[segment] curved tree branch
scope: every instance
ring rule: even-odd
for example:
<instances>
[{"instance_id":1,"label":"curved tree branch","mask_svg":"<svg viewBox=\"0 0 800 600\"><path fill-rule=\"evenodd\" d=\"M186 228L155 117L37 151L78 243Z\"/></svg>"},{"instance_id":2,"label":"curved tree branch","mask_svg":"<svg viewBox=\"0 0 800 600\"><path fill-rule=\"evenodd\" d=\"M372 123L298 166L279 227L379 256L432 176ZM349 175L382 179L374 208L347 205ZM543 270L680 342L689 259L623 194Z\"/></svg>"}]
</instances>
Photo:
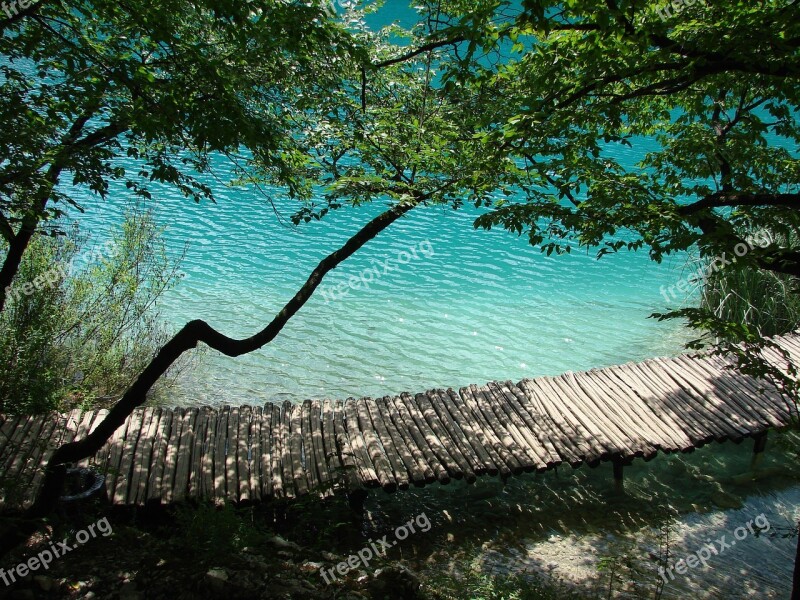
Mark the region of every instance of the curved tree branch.
<instances>
[{"instance_id":1,"label":"curved tree branch","mask_svg":"<svg viewBox=\"0 0 800 600\"><path fill-rule=\"evenodd\" d=\"M118 402L93 432L81 440L64 445L57 449L48 462L44 482L35 502L25 516L33 519L42 517L51 511L62 487L65 471L64 465L91 456L100 450L117 428L122 425L133 410L144 403L147 393L156 382L183 353L197 346L201 342L228 356L235 357L255 351L272 341L289 321L311 297L325 275L340 264L400 217L428 198L430 194L420 195L411 202L395 205L372 220L356 233L341 247L323 259L312 272L305 283L266 327L249 338L237 340L224 335L200 319L188 323L164 345Z\"/></svg>"}]
</instances>

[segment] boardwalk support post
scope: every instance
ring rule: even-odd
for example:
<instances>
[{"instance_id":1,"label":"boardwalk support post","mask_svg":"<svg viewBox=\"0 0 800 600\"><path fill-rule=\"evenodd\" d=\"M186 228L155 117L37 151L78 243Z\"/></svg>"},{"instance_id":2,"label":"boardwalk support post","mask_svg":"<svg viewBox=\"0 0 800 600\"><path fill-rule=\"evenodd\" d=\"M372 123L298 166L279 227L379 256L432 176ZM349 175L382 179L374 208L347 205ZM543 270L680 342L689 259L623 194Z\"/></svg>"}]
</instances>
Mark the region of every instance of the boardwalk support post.
<instances>
[{"instance_id":1,"label":"boardwalk support post","mask_svg":"<svg viewBox=\"0 0 800 600\"><path fill-rule=\"evenodd\" d=\"M624 466L622 458L618 455L614 455L612 458L613 469L614 485L615 492L620 493L624 493L623 466Z\"/></svg>"},{"instance_id":2,"label":"boardwalk support post","mask_svg":"<svg viewBox=\"0 0 800 600\"><path fill-rule=\"evenodd\" d=\"M767 430L754 436L753 456L751 462L751 470L755 470L759 466L763 459L763 454L766 448L767 436Z\"/></svg>"},{"instance_id":3,"label":"boardwalk support post","mask_svg":"<svg viewBox=\"0 0 800 600\"><path fill-rule=\"evenodd\" d=\"M350 507L358 517L362 517L364 513L364 502L367 496L367 491L361 487L347 492L348 503Z\"/></svg>"}]
</instances>

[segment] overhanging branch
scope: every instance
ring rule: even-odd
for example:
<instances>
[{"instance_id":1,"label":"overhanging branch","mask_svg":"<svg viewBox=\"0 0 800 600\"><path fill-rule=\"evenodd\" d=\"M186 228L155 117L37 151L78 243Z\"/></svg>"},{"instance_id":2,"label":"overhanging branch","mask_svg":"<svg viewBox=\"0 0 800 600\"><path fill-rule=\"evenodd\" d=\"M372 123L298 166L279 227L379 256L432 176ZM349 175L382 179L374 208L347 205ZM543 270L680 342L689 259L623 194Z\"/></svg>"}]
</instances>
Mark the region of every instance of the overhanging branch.
<instances>
[{"instance_id":1,"label":"overhanging branch","mask_svg":"<svg viewBox=\"0 0 800 600\"><path fill-rule=\"evenodd\" d=\"M63 483L64 465L91 456L100 450L117 428L121 426L134 409L144 403L147 393L156 382L183 353L195 347L201 342L228 356L235 357L257 350L272 341L289 321L311 297L325 275L348 258L387 227L430 196L425 194L408 203L396 205L369 222L338 249L324 258L312 272L305 283L266 327L251 337L243 339L230 338L219 332L202 320L195 320L188 323L166 343L94 431L82 439L62 446L55 451L48 462L44 482L35 503L27 513L27 517L36 518L49 513Z\"/></svg>"},{"instance_id":2,"label":"overhanging branch","mask_svg":"<svg viewBox=\"0 0 800 600\"><path fill-rule=\"evenodd\" d=\"M694 203L681 207L678 212L685 217L707 209L722 207L745 206L781 206L795 209L800 208L800 194L782 193L748 193L720 192L709 195Z\"/></svg>"}]
</instances>

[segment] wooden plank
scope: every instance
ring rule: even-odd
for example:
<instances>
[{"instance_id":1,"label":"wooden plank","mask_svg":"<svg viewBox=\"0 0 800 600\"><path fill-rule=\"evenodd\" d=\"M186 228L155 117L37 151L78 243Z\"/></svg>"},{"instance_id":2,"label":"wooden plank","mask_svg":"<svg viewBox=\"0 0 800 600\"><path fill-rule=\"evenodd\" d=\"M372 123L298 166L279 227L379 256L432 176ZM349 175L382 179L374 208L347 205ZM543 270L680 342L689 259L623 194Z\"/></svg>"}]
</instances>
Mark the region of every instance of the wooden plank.
<instances>
[{"instance_id":1,"label":"wooden plank","mask_svg":"<svg viewBox=\"0 0 800 600\"><path fill-rule=\"evenodd\" d=\"M6 445L0 458L0 473L3 473L5 477L10 479L15 473L9 473L10 466L16 457L22 450L25 438L33 425L39 421L39 418L35 416L24 416L19 421L16 427L11 434L10 438Z\"/></svg>"},{"instance_id":2,"label":"wooden plank","mask_svg":"<svg viewBox=\"0 0 800 600\"><path fill-rule=\"evenodd\" d=\"M29 467L26 471L25 478L22 480L25 486L25 491L22 505L24 509L29 508L33 503L35 499L35 492L38 491L38 486L34 486L33 483L40 472L43 474L47 461L53 450L51 447L53 437L59 424L59 415L52 413L48 413L44 426L40 433L40 437L33 450L29 459Z\"/></svg>"},{"instance_id":3,"label":"wooden plank","mask_svg":"<svg viewBox=\"0 0 800 600\"><path fill-rule=\"evenodd\" d=\"M29 417L25 415L13 415L4 421L0 429L0 460L5 454L6 447L10 441L17 426L21 422L24 424Z\"/></svg>"},{"instance_id":4,"label":"wooden plank","mask_svg":"<svg viewBox=\"0 0 800 600\"><path fill-rule=\"evenodd\" d=\"M389 396L385 396L379 400L376 400L387 428L402 440L401 452L404 447L409 452L402 455L406 458L410 457L416 467L409 471L412 475L412 480L416 486L420 487L428 483L436 482L436 475L414 440L397 408L394 403L394 399Z\"/></svg>"},{"instance_id":5,"label":"wooden plank","mask_svg":"<svg viewBox=\"0 0 800 600\"><path fill-rule=\"evenodd\" d=\"M236 452L238 483L238 498L240 502L246 501L250 501L250 476L249 453L249 435L252 416L252 409L248 406L242 406L240 409Z\"/></svg>"},{"instance_id":6,"label":"wooden plank","mask_svg":"<svg viewBox=\"0 0 800 600\"><path fill-rule=\"evenodd\" d=\"M735 426L724 421L720 421L706 406L707 400L690 386L686 386L672 376L671 372L660 365L646 361L639 364L632 364L631 367L634 372L638 372L645 377L649 377L648 382L652 382L655 386L661 385L666 395L675 395L679 410L687 417L691 418L702 427L714 433L715 439L720 442L729 439L740 442L744 435Z\"/></svg>"},{"instance_id":7,"label":"wooden plank","mask_svg":"<svg viewBox=\"0 0 800 600\"><path fill-rule=\"evenodd\" d=\"M705 373L697 371L693 359L683 360L684 357L675 357L668 364L653 360L653 368L657 365L663 369L668 370L671 377L678 382L684 381L683 388L689 387L706 400L706 408L716 420L726 421L733 425L744 437L760 420L728 399L722 397L716 388L708 379Z\"/></svg>"},{"instance_id":8,"label":"wooden plank","mask_svg":"<svg viewBox=\"0 0 800 600\"><path fill-rule=\"evenodd\" d=\"M286 487L293 491L293 484L291 479L284 480L283 475L283 446L281 438L282 420L280 408L277 404L270 405L272 414L270 439L273 470L272 469L273 495L277 498L282 498L287 496Z\"/></svg>"},{"instance_id":9,"label":"wooden plank","mask_svg":"<svg viewBox=\"0 0 800 600\"><path fill-rule=\"evenodd\" d=\"M140 505L146 503L146 487L151 464L153 447L158 429L158 425L161 418L161 408L149 408L144 411L143 421L141 429L141 439L136 448L132 466L132 474L128 490L128 495L125 501L128 504Z\"/></svg>"},{"instance_id":10,"label":"wooden plank","mask_svg":"<svg viewBox=\"0 0 800 600\"><path fill-rule=\"evenodd\" d=\"M400 396L405 404L419 432L435 456L437 461L445 467L449 476L459 480L464 477L464 473L459 463L450 453L444 440L434 431L426 420L419 404L419 400L425 396L422 394L418 394L413 397L409 394L402 392Z\"/></svg>"},{"instance_id":11,"label":"wooden plank","mask_svg":"<svg viewBox=\"0 0 800 600\"><path fill-rule=\"evenodd\" d=\"M584 397L571 387L568 382L560 377L547 377L546 384L552 387L558 399L562 413L568 412L573 415L575 422L579 423L587 441L600 456L601 460L607 460L613 455L620 455L625 456L632 454L632 450L619 439L600 425L601 419L595 414Z\"/></svg>"},{"instance_id":12,"label":"wooden plank","mask_svg":"<svg viewBox=\"0 0 800 600\"><path fill-rule=\"evenodd\" d=\"M485 453L486 460L483 459L481 453L472 444L467 434L459 423L460 412L457 419L448 407L448 403L452 402L445 390L438 389L427 391L428 399L438 418L458 447L461 454L467 462L469 471L479 476L489 472L488 464L491 462ZM481 445L480 450L484 450Z\"/></svg>"},{"instance_id":13,"label":"wooden plank","mask_svg":"<svg viewBox=\"0 0 800 600\"><path fill-rule=\"evenodd\" d=\"M148 479L147 484L146 502L159 503L161 500L161 482L163 478L170 434L175 416L173 411L169 409L162 409L161 415L155 440L154 440Z\"/></svg>"},{"instance_id":14,"label":"wooden plank","mask_svg":"<svg viewBox=\"0 0 800 600\"><path fill-rule=\"evenodd\" d=\"M366 402L368 401L372 402L372 399L359 398L354 404L358 423L366 445L366 449L371 461L375 468L380 484L384 490L390 493L396 491L397 487L397 481L395 480L392 466L384 453L379 441L372 427L374 427L370 418Z\"/></svg>"},{"instance_id":15,"label":"wooden plank","mask_svg":"<svg viewBox=\"0 0 800 600\"><path fill-rule=\"evenodd\" d=\"M690 441L693 447L701 446L715 439L715 433L707 429L692 418L691 414L680 410L684 405L678 405L678 394L674 388L670 391L666 387L656 383L654 377L652 382L640 373L633 371L630 364L610 367L605 372L620 381L623 386L635 393L650 410L661 420L677 432L683 433Z\"/></svg>"},{"instance_id":16,"label":"wooden plank","mask_svg":"<svg viewBox=\"0 0 800 600\"><path fill-rule=\"evenodd\" d=\"M332 467L328 456L326 455L323 430L324 424L323 420L322 403L319 399L311 402L309 416L312 438L312 445L320 479L321 494L324 499L333 495L333 489L334 477L332 473Z\"/></svg>"},{"instance_id":17,"label":"wooden plank","mask_svg":"<svg viewBox=\"0 0 800 600\"><path fill-rule=\"evenodd\" d=\"M239 490L238 479L237 451L238 445L238 428L240 417L240 408L237 406L232 406L228 417L225 450L225 470L226 492L225 498L230 501L237 502Z\"/></svg>"},{"instance_id":18,"label":"wooden plank","mask_svg":"<svg viewBox=\"0 0 800 600\"><path fill-rule=\"evenodd\" d=\"M39 461L41 468L36 470L30 485L31 489L30 496L26 496L32 504L44 480L45 467L53 454L58 447L69 443L74 439L77 432L81 414L81 410L75 409L64 415L57 415L58 422L48 443Z\"/></svg>"},{"instance_id":19,"label":"wooden plank","mask_svg":"<svg viewBox=\"0 0 800 600\"><path fill-rule=\"evenodd\" d=\"M321 481L320 468L314 450L310 418L311 401L307 399L297 409L300 413L300 428L304 463L310 492L321 493Z\"/></svg>"},{"instance_id":20,"label":"wooden plank","mask_svg":"<svg viewBox=\"0 0 800 600\"><path fill-rule=\"evenodd\" d=\"M281 410L281 417L279 422L278 437L281 449L281 456L282 474L285 494L287 498L294 498L299 495L294 480L294 469L292 461L290 438L291 438L291 403L283 403Z\"/></svg>"},{"instance_id":21,"label":"wooden plank","mask_svg":"<svg viewBox=\"0 0 800 600\"><path fill-rule=\"evenodd\" d=\"M334 422L334 409L333 404L330 399L325 399L322 404L322 437L324 453L325 457L328 462L332 485L339 481L343 474L344 466L342 462L339 450L336 444L336 436Z\"/></svg>"},{"instance_id":22,"label":"wooden plank","mask_svg":"<svg viewBox=\"0 0 800 600\"><path fill-rule=\"evenodd\" d=\"M766 380L758 379L740 372L737 372L736 382L749 390L754 397L761 400L761 404L776 414L778 418L783 421L790 420L798 416L796 407L794 403L786 394L782 394L776 387ZM723 370L734 361L715 356L707 359L716 368Z\"/></svg>"},{"instance_id":23,"label":"wooden plank","mask_svg":"<svg viewBox=\"0 0 800 600\"><path fill-rule=\"evenodd\" d=\"M195 499L200 499L203 494L203 481L204 451L206 440L210 410L206 406L199 409L195 426L193 447L192 452L192 462L190 471L189 482L188 497Z\"/></svg>"},{"instance_id":24,"label":"wooden plank","mask_svg":"<svg viewBox=\"0 0 800 600\"><path fill-rule=\"evenodd\" d=\"M39 459L39 468L34 471L29 487L29 491L25 495L24 503L28 506L33 503L44 479L46 465L56 448L66 443L72 441L78 425L76 420L80 418L80 410L74 410L65 414L51 414L50 418L56 422L48 442L45 447Z\"/></svg>"},{"instance_id":25,"label":"wooden plank","mask_svg":"<svg viewBox=\"0 0 800 600\"><path fill-rule=\"evenodd\" d=\"M754 426L759 426L766 421L771 427L780 427L786 424L786 420L776 408L767 401L762 400L763 393L752 392L740 373L727 370L723 362L706 359L691 361L687 366L712 386L719 389L719 395L726 404L730 405L732 409L742 415L745 420L749 421L749 430L752 431Z\"/></svg>"},{"instance_id":26,"label":"wooden plank","mask_svg":"<svg viewBox=\"0 0 800 600\"><path fill-rule=\"evenodd\" d=\"M495 410L500 410L509 424L509 431L516 436L517 443L535 462L535 467L538 472L544 472L549 468L548 463L550 459L548 452L530 429L517 411L515 398L511 395L507 396L503 388L503 384L496 382L490 382L485 385L487 393L494 397Z\"/></svg>"},{"instance_id":27,"label":"wooden plank","mask_svg":"<svg viewBox=\"0 0 800 600\"><path fill-rule=\"evenodd\" d=\"M25 473L26 469L29 465L29 459L33 453L36 453L36 448L41 440L41 433L45 426L45 423L51 419L48 415L34 415L29 421L29 429L21 440L12 456L9 464L3 472L4 477L15 479L18 483L28 479L29 475Z\"/></svg>"},{"instance_id":28,"label":"wooden plank","mask_svg":"<svg viewBox=\"0 0 800 600\"><path fill-rule=\"evenodd\" d=\"M537 461L525 451L521 437L507 417L501 407L497 405L495 398L486 385L469 385L471 390L481 410L501 443L519 463L522 468L523 472L531 472L537 469Z\"/></svg>"},{"instance_id":29,"label":"wooden plank","mask_svg":"<svg viewBox=\"0 0 800 600\"><path fill-rule=\"evenodd\" d=\"M346 427L346 434L349 439L349 443L350 447L354 453L354 460L359 469L361 482L365 487L372 488L380 486L380 480L376 471L375 467L372 463L366 448L366 443L359 427L357 413L355 406L355 399L349 397L343 405Z\"/></svg>"},{"instance_id":30,"label":"wooden plank","mask_svg":"<svg viewBox=\"0 0 800 600\"><path fill-rule=\"evenodd\" d=\"M6 446L11 440L11 436L13 435L16 428L21 419L27 419L27 416L23 415L12 415L6 419L0 427L0 457L3 456Z\"/></svg>"},{"instance_id":31,"label":"wooden plank","mask_svg":"<svg viewBox=\"0 0 800 600\"><path fill-rule=\"evenodd\" d=\"M126 433L118 468L114 482L114 491L111 496L113 504L120 505L125 505L128 495L128 490L132 473L136 449L142 428L143 413L143 409L135 409L128 419L129 423Z\"/></svg>"},{"instance_id":32,"label":"wooden plank","mask_svg":"<svg viewBox=\"0 0 800 600\"><path fill-rule=\"evenodd\" d=\"M272 486L276 478L280 479L280 465L273 447L271 431L272 427L272 418L273 408L272 404L268 403L262 408L261 425L261 471L262 475L261 480L261 493L262 499L272 498L276 493ZM282 491L282 485L278 485L279 491Z\"/></svg>"},{"instance_id":33,"label":"wooden plank","mask_svg":"<svg viewBox=\"0 0 800 600\"><path fill-rule=\"evenodd\" d=\"M205 438L203 445L202 464L201 463L202 474L200 487L201 491L200 497L205 500L212 500L215 496L215 472L218 422L220 418L220 414L218 410L208 411Z\"/></svg>"},{"instance_id":34,"label":"wooden plank","mask_svg":"<svg viewBox=\"0 0 800 600\"><path fill-rule=\"evenodd\" d=\"M568 462L574 469L583 464L585 456L582 448L574 442L564 427L571 427L564 420L561 425L549 414L541 397L543 391L528 380L523 380L510 388L521 404L537 426L537 436L545 440L545 444L549 443L551 448L551 458L553 452L562 460Z\"/></svg>"},{"instance_id":35,"label":"wooden plank","mask_svg":"<svg viewBox=\"0 0 800 600\"><path fill-rule=\"evenodd\" d=\"M495 414L499 422L506 430L519 450L521 458L524 458L524 462L520 459L526 472L536 471L543 472L547 470L547 454L533 435L529 435L524 423L510 406L505 396L495 382L490 382L478 388L483 395L486 401Z\"/></svg>"},{"instance_id":36,"label":"wooden plank","mask_svg":"<svg viewBox=\"0 0 800 600\"><path fill-rule=\"evenodd\" d=\"M570 372L555 378L560 385L575 402L575 407L600 430L607 440L618 449L613 454L617 459L621 458L642 457L648 454L648 459L655 455L655 449L645 452L645 448L636 443L619 424L614 414L607 414L614 409L609 405L605 405L601 398L591 396L577 381L574 374Z\"/></svg>"},{"instance_id":37,"label":"wooden plank","mask_svg":"<svg viewBox=\"0 0 800 600\"><path fill-rule=\"evenodd\" d=\"M450 480L450 476L447 469L441 463L431 449L421 433L418 429L402 398L398 397L390 397L388 400L394 408L399 422L395 421L399 430L405 434L407 443L412 442L414 447L409 446L413 453L416 448L415 456L420 459L427 468L432 471L438 481L443 484L447 484Z\"/></svg>"},{"instance_id":38,"label":"wooden plank","mask_svg":"<svg viewBox=\"0 0 800 600\"><path fill-rule=\"evenodd\" d=\"M174 487L176 478L177 466L180 448L186 422L187 411L182 408L175 408L173 412L172 424L168 441L166 451L163 473L159 483L160 485L158 495L162 503L167 504L173 502Z\"/></svg>"},{"instance_id":39,"label":"wooden plank","mask_svg":"<svg viewBox=\"0 0 800 600\"><path fill-rule=\"evenodd\" d=\"M597 378L599 384L613 397L627 400L625 405L637 418L646 423L659 439L656 446L665 452L672 452L676 450L687 452L694 448L692 441L684 432L681 427L659 408L657 413L652 408L630 388L617 378L607 369L595 369L590 372Z\"/></svg>"},{"instance_id":40,"label":"wooden plank","mask_svg":"<svg viewBox=\"0 0 800 600\"><path fill-rule=\"evenodd\" d=\"M288 425L292 475L298 498L299 497L307 494L309 490L307 475L302 460L302 427L301 418L302 414L301 407L294 405L288 401L284 403L285 414L288 416L287 427Z\"/></svg>"},{"instance_id":41,"label":"wooden plank","mask_svg":"<svg viewBox=\"0 0 800 600\"><path fill-rule=\"evenodd\" d=\"M35 449L39 433L44 426L46 415L36 415L30 417L27 422L27 431L17 440L16 431L9 446L10 451L4 467L0 471L3 475L3 485L0 491L0 506L17 508L21 508L25 502L26 488L24 483L30 476L23 471L28 464L28 458ZM24 429L18 427L18 431Z\"/></svg>"},{"instance_id":42,"label":"wooden plank","mask_svg":"<svg viewBox=\"0 0 800 600\"><path fill-rule=\"evenodd\" d=\"M558 393L542 378L534 380L524 379L521 384L528 397L537 404L559 435L559 440L562 448L570 448L573 453L572 463L577 459L585 461L591 466L598 464L602 455L595 449L588 439L589 435L568 410L563 412L563 402L559 400Z\"/></svg>"},{"instance_id":43,"label":"wooden plank","mask_svg":"<svg viewBox=\"0 0 800 600\"><path fill-rule=\"evenodd\" d=\"M393 449L402 462L409 482L418 487L437 481L433 471L423 460L422 454L418 449L412 450L391 415L396 412L388 396L375 399L374 405L371 409L383 423ZM418 452L420 461L414 456L414 451ZM398 414L395 419L400 419Z\"/></svg>"},{"instance_id":44,"label":"wooden plank","mask_svg":"<svg viewBox=\"0 0 800 600\"><path fill-rule=\"evenodd\" d=\"M249 446L248 467L250 475L250 497L254 502L258 502L262 500L262 445L261 426L263 418L263 411L262 407L258 406L251 409L251 419L249 437Z\"/></svg>"},{"instance_id":45,"label":"wooden plank","mask_svg":"<svg viewBox=\"0 0 800 600\"><path fill-rule=\"evenodd\" d=\"M511 473L500 457L496 454L481 430L480 425L466 408L462 409L463 402L456 392L450 388L439 393L439 398L452 419L465 436L475 454L483 465L481 469L475 468L476 474L480 470L481 474L486 473L492 476L496 476L504 469Z\"/></svg>"},{"instance_id":46,"label":"wooden plank","mask_svg":"<svg viewBox=\"0 0 800 600\"><path fill-rule=\"evenodd\" d=\"M498 454L508 465L514 475L533 470L534 464L531 460L517 445L507 430L499 421L490 403L479 386L473 384L465 387L461 392L471 410L480 420L484 432L492 443L495 450Z\"/></svg>"},{"instance_id":47,"label":"wooden plank","mask_svg":"<svg viewBox=\"0 0 800 600\"><path fill-rule=\"evenodd\" d=\"M438 415L428 392L425 394L416 394L415 400L423 418L437 440L443 444L447 455L456 463L457 469L457 473L469 483L475 483L476 477L469 460L462 450L454 434L450 433L449 428L445 424L440 415Z\"/></svg>"},{"instance_id":48,"label":"wooden plank","mask_svg":"<svg viewBox=\"0 0 800 600\"><path fill-rule=\"evenodd\" d=\"M227 454L226 456L228 437L229 421L231 410L231 406L224 406L218 414L218 418L216 422L216 437L214 447L214 485L213 485L215 501L219 503L224 501L226 497L226 489L227 471L226 466Z\"/></svg>"},{"instance_id":49,"label":"wooden plank","mask_svg":"<svg viewBox=\"0 0 800 600\"><path fill-rule=\"evenodd\" d=\"M544 423L544 416L538 412L532 412L533 408L523 391L510 381L498 383L499 390L504 394L510 407L515 411L525 424L528 430L538 442L544 453L543 459L549 469L561 464L563 459L556 449L551 438L549 424Z\"/></svg>"},{"instance_id":50,"label":"wooden plank","mask_svg":"<svg viewBox=\"0 0 800 600\"><path fill-rule=\"evenodd\" d=\"M190 475L192 463L192 452L194 445L194 438L195 434L194 430L200 409L192 407L186 410L182 418L180 444L178 450L174 482L172 487L171 502L179 502L185 499L188 491Z\"/></svg>"},{"instance_id":51,"label":"wooden plank","mask_svg":"<svg viewBox=\"0 0 800 600\"><path fill-rule=\"evenodd\" d=\"M93 411L94 417L88 430L85 434L86 438L94 432L108 414L108 409L100 409ZM76 466L80 468L87 468L96 464L97 454L94 455L94 456L82 459L76 463Z\"/></svg>"},{"instance_id":52,"label":"wooden plank","mask_svg":"<svg viewBox=\"0 0 800 600\"><path fill-rule=\"evenodd\" d=\"M465 386L458 391L464 404L465 409L475 418L479 425L479 430L483 434L496 455L499 457L500 464L507 466L507 471L515 475L519 475L523 472L524 468L503 442L495 430L489 422L487 417L481 408L478 400L471 386ZM501 476L507 476L504 472L501 467Z\"/></svg>"},{"instance_id":53,"label":"wooden plank","mask_svg":"<svg viewBox=\"0 0 800 600\"><path fill-rule=\"evenodd\" d=\"M343 465L343 469L342 476L344 480L344 486L349 494L354 493L362 488L361 476L361 472L356 462L355 453L350 444L350 440L345 425L346 416L344 406L341 400L337 400L334 407L333 416L334 429L336 440L340 453L340 458Z\"/></svg>"},{"instance_id":54,"label":"wooden plank","mask_svg":"<svg viewBox=\"0 0 800 600\"><path fill-rule=\"evenodd\" d=\"M600 382L599 378L593 373L571 373L570 378L574 381L573 386L579 386L598 409L625 437L635 456L639 456L648 461L657 455L659 447L664 446L665 440L660 431L652 429L649 422L639 418L634 406L629 405L627 396L612 396Z\"/></svg>"},{"instance_id":55,"label":"wooden plank","mask_svg":"<svg viewBox=\"0 0 800 600\"><path fill-rule=\"evenodd\" d=\"M409 473L409 468L417 469L416 464L411 457L406 447L404 451L408 456L409 462L405 463L401 455L401 446L405 446L399 438L396 443L393 439L380 408L379 401L375 400L366 403L366 408L373 426L390 463L394 478L400 490L407 490L410 484ZM419 480L424 481L420 471L419 473Z\"/></svg>"}]
</instances>

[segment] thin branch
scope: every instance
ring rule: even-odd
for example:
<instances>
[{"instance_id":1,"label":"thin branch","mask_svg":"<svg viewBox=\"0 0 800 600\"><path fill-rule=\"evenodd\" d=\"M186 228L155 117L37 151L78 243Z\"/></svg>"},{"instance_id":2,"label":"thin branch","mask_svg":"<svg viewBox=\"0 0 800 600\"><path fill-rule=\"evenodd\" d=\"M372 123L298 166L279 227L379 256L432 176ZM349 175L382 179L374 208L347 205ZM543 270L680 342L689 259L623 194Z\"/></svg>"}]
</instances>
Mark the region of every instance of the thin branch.
<instances>
[{"instance_id":1,"label":"thin branch","mask_svg":"<svg viewBox=\"0 0 800 600\"><path fill-rule=\"evenodd\" d=\"M403 62L424 53L432 51L448 45L456 45L467 40L465 36L457 36L452 38L428 43L397 57L372 64L373 69L379 69Z\"/></svg>"},{"instance_id":2,"label":"thin branch","mask_svg":"<svg viewBox=\"0 0 800 600\"><path fill-rule=\"evenodd\" d=\"M740 206L782 206L795 209L800 208L800 194L794 193L773 194L769 193L744 193L720 192L709 195L694 203L680 207L679 213L685 217L710 208Z\"/></svg>"},{"instance_id":3,"label":"thin branch","mask_svg":"<svg viewBox=\"0 0 800 600\"><path fill-rule=\"evenodd\" d=\"M312 272L305 283L266 327L249 338L235 339L224 335L200 319L188 323L165 344L94 431L81 440L64 445L56 450L48 462L45 479L36 501L26 514L28 518L36 519L50 512L63 484L65 472L64 464L94 455L124 422L134 409L144 403L148 392L156 382L184 353L202 343L228 356L235 357L252 352L271 342L280 332L289 320L305 305L328 272L335 268L390 225L434 193L430 192L416 197L414 202L398 204L371 220L338 249L324 258Z\"/></svg>"}]
</instances>

